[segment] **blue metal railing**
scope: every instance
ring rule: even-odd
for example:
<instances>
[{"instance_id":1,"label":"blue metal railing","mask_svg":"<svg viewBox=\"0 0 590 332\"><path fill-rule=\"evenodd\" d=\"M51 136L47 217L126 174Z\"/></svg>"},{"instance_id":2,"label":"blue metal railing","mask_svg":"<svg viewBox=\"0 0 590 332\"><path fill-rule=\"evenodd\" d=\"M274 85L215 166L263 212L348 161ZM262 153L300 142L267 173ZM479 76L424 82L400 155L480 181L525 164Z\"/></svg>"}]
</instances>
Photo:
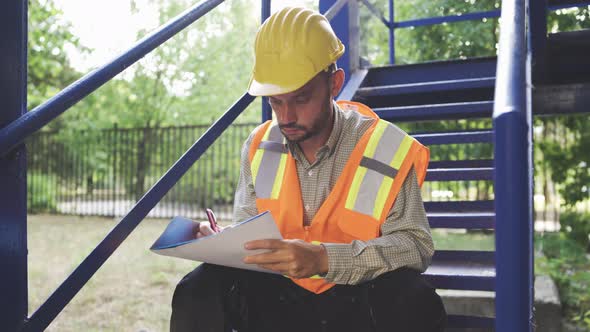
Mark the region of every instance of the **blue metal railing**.
<instances>
[{"instance_id":1,"label":"blue metal railing","mask_svg":"<svg viewBox=\"0 0 590 332\"><path fill-rule=\"evenodd\" d=\"M8 317L16 321L3 326L11 330L40 331L46 328L145 217L149 212L181 178L209 147L255 98L246 93L191 146L180 158L135 205L127 214L71 274L37 310L31 317L23 322L19 321L21 314ZM207 0L192 7L138 42L127 51L104 66L86 75L66 88L55 96L31 111L22 115L0 130L0 156L4 157L27 137L38 130L86 96L97 89L116 75L220 4L224 0ZM336 14L347 1L340 0L327 11L330 17ZM270 0L262 0L262 20L270 15ZM15 31L19 33L26 25L26 13L23 20ZM23 99L18 101L23 108L26 104ZM26 199L21 199L22 203L26 210ZM26 275L22 283L26 291ZM26 59L26 51L20 59ZM21 1L17 6L22 6L25 1ZM26 308L19 308L20 311L26 312ZM26 60L20 66L26 67ZM26 269L26 259L23 265Z\"/></svg>"},{"instance_id":2,"label":"blue metal railing","mask_svg":"<svg viewBox=\"0 0 590 332\"><path fill-rule=\"evenodd\" d=\"M521 331L530 330L530 318L532 305L532 265L531 244L532 206L531 121L530 102L527 98L526 76L524 59L527 52L525 34L525 0L504 0L502 6L506 19L501 25L494 116L494 132L496 164L495 180L497 221L496 248L497 260L496 331ZM216 139L255 98L245 93L162 177L136 204L121 221L30 318L24 325L27 331L43 331L149 212ZM192 7L155 32L147 36L126 52L106 65L80 79L46 102L12 122L0 131L0 156L5 156L28 136L43 126L116 75L215 7L224 0L208 0ZM389 19L391 51L394 56L393 44L394 28L478 19L477 15L496 15L494 10L489 14L475 13L431 19L394 22L393 1L390 1ZM331 1L331 5L325 12L329 18L344 16L347 0ZM270 15L270 0L262 0L262 20ZM528 237L528 242L521 240Z\"/></svg>"},{"instance_id":3,"label":"blue metal railing","mask_svg":"<svg viewBox=\"0 0 590 332\"><path fill-rule=\"evenodd\" d=\"M22 324L27 314L28 301L27 286L27 213L26 207L27 187L26 183L27 165L26 151L24 146L19 146L10 154L4 157L0 156L0 322L0 330L7 331L17 330ZM21 116L26 112L27 84L26 58L27 54L27 0L5 0L0 3L1 8L0 15L0 128Z\"/></svg>"},{"instance_id":4,"label":"blue metal railing","mask_svg":"<svg viewBox=\"0 0 590 332\"><path fill-rule=\"evenodd\" d=\"M147 215L152 208L158 203L209 147L255 98L245 93L225 114L214 123L156 183L134 206L99 244L31 317L25 326L25 331L40 331L46 328L61 311L127 237Z\"/></svg>"},{"instance_id":5,"label":"blue metal railing","mask_svg":"<svg viewBox=\"0 0 590 332\"><path fill-rule=\"evenodd\" d=\"M15 330L22 326L25 331L39 331L45 329L51 322L146 215L227 127L247 106L255 98L245 94L206 132L138 202L122 220L32 316L25 322L4 322L3 328ZM220 4L224 0L206 0L190 8L154 32L148 35L127 51L104 66L88 74L72 84L52 98L30 112L24 114L0 130L0 157L6 158L11 150L22 142L25 138L45 125L80 100L98 88L116 75ZM26 33L26 13L25 20L17 25ZM26 51L22 57L21 69L26 67ZM26 247L15 255L26 257ZM26 104L24 100L18 100L24 111ZM26 275L19 284L23 284L26 291ZM20 202L26 205L26 197ZM21 270L19 266L14 266L14 270ZM24 69L18 73L27 73ZM23 166L24 175L27 171ZM24 264L26 272L26 258Z\"/></svg>"},{"instance_id":6,"label":"blue metal railing","mask_svg":"<svg viewBox=\"0 0 590 332\"><path fill-rule=\"evenodd\" d=\"M376 7L367 0L360 0L369 10L376 17L389 29L389 54L390 64L395 64L395 29L404 28L408 28L435 25L446 23L450 23L466 21L479 20L486 18L497 18L502 14L500 9L496 10L484 11L443 16L408 20L396 22L394 14L394 0L389 0L389 5L388 9L389 15L389 19L386 19ZM546 7L548 11L555 11L561 9L590 6L590 2L579 2L581 3L555 5Z\"/></svg>"},{"instance_id":7,"label":"blue metal railing","mask_svg":"<svg viewBox=\"0 0 590 332\"><path fill-rule=\"evenodd\" d=\"M532 250L532 161L531 110L530 79L527 75L527 61L526 20L525 0L503 0L500 28L499 51L497 64L493 118L495 167L494 180L496 223L496 327L496 331L519 332L532 330L533 263Z\"/></svg>"},{"instance_id":8,"label":"blue metal railing","mask_svg":"<svg viewBox=\"0 0 590 332\"><path fill-rule=\"evenodd\" d=\"M0 130L0 156L6 155L12 148L21 143L24 139L44 126L69 108L104 84L157 47L194 22L225 0L207 0L195 5L171 20L160 28L146 36L128 50L105 65L89 73L76 81L47 101L30 111Z\"/></svg>"}]
</instances>

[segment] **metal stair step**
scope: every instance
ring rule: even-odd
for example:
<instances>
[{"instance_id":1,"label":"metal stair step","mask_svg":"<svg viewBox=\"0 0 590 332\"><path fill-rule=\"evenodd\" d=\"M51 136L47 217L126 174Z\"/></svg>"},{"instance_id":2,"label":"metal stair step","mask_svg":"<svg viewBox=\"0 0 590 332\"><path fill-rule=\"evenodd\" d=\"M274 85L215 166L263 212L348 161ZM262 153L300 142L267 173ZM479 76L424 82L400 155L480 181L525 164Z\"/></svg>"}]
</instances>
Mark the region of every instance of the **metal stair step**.
<instances>
[{"instance_id":1,"label":"metal stair step","mask_svg":"<svg viewBox=\"0 0 590 332\"><path fill-rule=\"evenodd\" d=\"M426 176L425 181L466 181L489 180L493 180L493 167L482 167L480 168L463 168L441 169L428 169Z\"/></svg>"},{"instance_id":2,"label":"metal stair step","mask_svg":"<svg viewBox=\"0 0 590 332\"><path fill-rule=\"evenodd\" d=\"M431 228L443 228L466 229L494 229L495 213L427 213L427 217Z\"/></svg>"},{"instance_id":3,"label":"metal stair step","mask_svg":"<svg viewBox=\"0 0 590 332\"><path fill-rule=\"evenodd\" d=\"M493 130L474 130L472 131L462 131L442 132L430 133L412 134L413 137L423 144L428 146L433 145L458 144L481 143L492 143L493 137Z\"/></svg>"},{"instance_id":4,"label":"metal stair step","mask_svg":"<svg viewBox=\"0 0 590 332\"><path fill-rule=\"evenodd\" d=\"M496 76L496 57L488 57L486 58L476 58L435 61L411 64L402 64L379 66L375 66L371 67L367 76L363 83L365 87L397 84L402 83L414 83L416 82L450 80Z\"/></svg>"},{"instance_id":5,"label":"metal stair step","mask_svg":"<svg viewBox=\"0 0 590 332\"><path fill-rule=\"evenodd\" d=\"M430 201L424 202L425 210L429 213L448 213L471 212L481 212L494 213L494 200L481 200L477 201Z\"/></svg>"},{"instance_id":6,"label":"metal stair step","mask_svg":"<svg viewBox=\"0 0 590 332\"><path fill-rule=\"evenodd\" d=\"M495 291L495 266L494 251L447 250L437 250L434 255L432 263L424 274L427 280L436 288L445 289L468 290Z\"/></svg>"},{"instance_id":7,"label":"metal stair step","mask_svg":"<svg viewBox=\"0 0 590 332\"><path fill-rule=\"evenodd\" d=\"M406 121L446 120L453 119L480 118L491 117L493 109L493 101L476 101L472 102L450 103L439 104L423 105L404 106L380 108L374 108L375 113L381 118L386 120L399 122Z\"/></svg>"},{"instance_id":8,"label":"metal stair step","mask_svg":"<svg viewBox=\"0 0 590 332\"><path fill-rule=\"evenodd\" d=\"M469 159L467 160L444 160L430 161L428 165L429 169L442 169L465 168L487 168L494 167L494 163L493 159Z\"/></svg>"},{"instance_id":9,"label":"metal stair step","mask_svg":"<svg viewBox=\"0 0 590 332\"><path fill-rule=\"evenodd\" d=\"M359 88L356 95L360 97L387 96L410 94L417 94L425 92L435 92L470 89L487 88L494 88L495 82L495 77L482 77L480 78L472 78L424 82L420 82L404 84L399 84Z\"/></svg>"}]
</instances>

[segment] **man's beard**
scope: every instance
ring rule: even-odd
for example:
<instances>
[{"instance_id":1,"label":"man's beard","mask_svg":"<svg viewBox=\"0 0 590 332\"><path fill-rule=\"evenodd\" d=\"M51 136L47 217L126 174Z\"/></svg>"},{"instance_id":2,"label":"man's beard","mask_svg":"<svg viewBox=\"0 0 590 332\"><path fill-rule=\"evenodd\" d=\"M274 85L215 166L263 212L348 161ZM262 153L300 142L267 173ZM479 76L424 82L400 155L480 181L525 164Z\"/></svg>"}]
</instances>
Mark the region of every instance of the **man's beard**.
<instances>
[{"instance_id":1,"label":"man's beard","mask_svg":"<svg viewBox=\"0 0 590 332\"><path fill-rule=\"evenodd\" d=\"M299 137L294 139L290 139L283 131L283 135L289 143L299 143L304 141L319 134L324 127L330 125L329 121L332 113L329 109L333 107L332 106L330 98L328 97L324 105L324 109L321 113L321 116L313 123L309 129L304 126L299 125L295 123L290 123L282 125L278 125L281 130L286 129L297 129L302 131L305 133Z\"/></svg>"}]
</instances>

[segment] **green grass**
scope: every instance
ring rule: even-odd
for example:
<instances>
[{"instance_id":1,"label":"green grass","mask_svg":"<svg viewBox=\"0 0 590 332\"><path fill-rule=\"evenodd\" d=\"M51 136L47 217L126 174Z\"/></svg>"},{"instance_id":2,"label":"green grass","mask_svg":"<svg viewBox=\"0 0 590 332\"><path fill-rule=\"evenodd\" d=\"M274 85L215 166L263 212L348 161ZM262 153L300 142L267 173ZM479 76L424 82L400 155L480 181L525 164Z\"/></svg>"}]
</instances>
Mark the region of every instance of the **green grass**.
<instances>
[{"instance_id":1,"label":"green grass","mask_svg":"<svg viewBox=\"0 0 590 332\"><path fill-rule=\"evenodd\" d=\"M157 255L150 252L149 248L156 238L165 228L167 220L145 220L107 261L50 326L47 331L167 331L172 293L176 284L182 277L196 266L195 262L180 260ZM29 308L30 315L92 250L113 227L117 222L111 219L50 216L29 216L28 229L29 265Z\"/></svg>"},{"instance_id":2,"label":"green grass","mask_svg":"<svg viewBox=\"0 0 590 332\"><path fill-rule=\"evenodd\" d=\"M187 273L195 267L198 263L153 254L148 249L164 229L168 220L148 220L142 222L138 227L78 294L49 327L48 331L169 331L170 302L176 283ZM60 216L34 216L29 216L28 228L29 266L29 315L35 310L94 248L115 225L117 221L110 219L90 217L84 218ZM494 250L493 235L456 233L434 230L433 236L437 249L455 249Z\"/></svg>"},{"instance_id":3,"label":"green grass","mask_svg":"<svg viewBox=\"0 0 590 332\"><path fill-rule=\"evenodd\" d=\"M470 232L452 231L441 229L432 229L432 235L436 250L437 249L450 250L472 250L493 251L495 247L495 239L493 233L475 232Z\"/></svg>"}]
</instances>

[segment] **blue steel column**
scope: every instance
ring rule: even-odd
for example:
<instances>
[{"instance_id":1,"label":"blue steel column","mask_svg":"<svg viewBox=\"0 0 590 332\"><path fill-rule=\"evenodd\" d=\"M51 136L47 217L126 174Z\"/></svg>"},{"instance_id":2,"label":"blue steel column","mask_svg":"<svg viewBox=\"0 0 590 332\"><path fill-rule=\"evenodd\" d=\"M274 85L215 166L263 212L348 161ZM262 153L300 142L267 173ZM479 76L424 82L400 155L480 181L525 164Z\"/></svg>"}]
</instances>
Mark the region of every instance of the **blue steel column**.
<instances>
[{"instance_id":1,"label":"blue steel column","mask_svg":"<svg viewBox=\"0 0 590 332\"><path fill-rule=\"evenodd\" d=\"M17 331L23 323L27 315L27 257L26 214L26 152L24 146L20 145L11 152L0 158L0 315L0 331ZM26 112L27 20L27 0L7 0L0 3L0 23L0 128L5 126Z\"/></svg>"},{"instance_id":2,"label":"blue steel column","mask_svg":"<svg viewBox=\"0 0 590 332\"><path fill-rule=\"evenodd\" d=\"M527 86L526 59L525 0L503 0L496 82L493 114L495 171L494 180L496 223L496 331L509 332L520 332L531 331L533 285L532 280L532 182L531 129L530 100L527 102Z\"/></svg>"},{"instance_id":3,"label":"blue steel column","mask_svg":"<svg viewBox=\"0 0 590 332\"><path fill-rule=\"evenodd\" d=\"M389 44L390 64L395 64L395 28L394 7L394 2L393 0L389 0Z\"/></svg>"},{"instance_id":4,"label":"blue steel column","mask_svg":"<svg viewBox=\"0 0 590 332\"><path fill-rule=\"evenodd\" d=\"M272 110L269 103L268 102L268 98L266 97L262 97L262 122L272 119ZM261 23L263 23L271 14L271 0L261 0Z\"/></svg>"},{"instance_id":5,"label":"blue steel column","mask_svg":"<svg viewBox=\"0 0 590 332\"><path fill-rule=\"evenodd\" d=\"M336 34L345 46L346 50L345 54L337 61L338 66L344 70L346 74L346 83L350 77L351 74L350 69L350 61L349 54L348 50L350 49L349 39L349 14L348 5L344 5L344 6L335 16L330 22L333 29ZM319 11L322 13L326 12L337 0L319 0Z\"/></svg>"}]
</instances>

